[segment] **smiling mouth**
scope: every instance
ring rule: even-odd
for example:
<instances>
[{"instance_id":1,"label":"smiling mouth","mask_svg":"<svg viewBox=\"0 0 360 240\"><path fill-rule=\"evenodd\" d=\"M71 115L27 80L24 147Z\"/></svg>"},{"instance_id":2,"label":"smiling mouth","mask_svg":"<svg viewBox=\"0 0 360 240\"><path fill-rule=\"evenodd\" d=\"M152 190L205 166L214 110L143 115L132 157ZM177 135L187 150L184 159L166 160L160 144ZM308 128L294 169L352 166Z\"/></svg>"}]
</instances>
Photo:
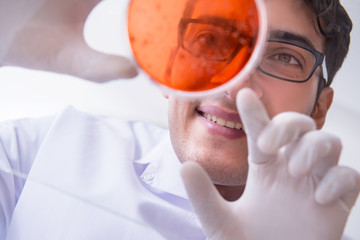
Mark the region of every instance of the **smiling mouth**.
<instances>
[{"instance_id":1,"label":"smiling mouth","mask_svg":"<svg viewBox=\"0 0 360 240\"><path fill-rule=\"evenodd\" d=\"M231 129L243 130L243 126L241 123L227 120L221 118L211 114L198 111L198 112L200 115L208 120L213 122L223 127L225 127Z\"/></svg>"}]
</instances>

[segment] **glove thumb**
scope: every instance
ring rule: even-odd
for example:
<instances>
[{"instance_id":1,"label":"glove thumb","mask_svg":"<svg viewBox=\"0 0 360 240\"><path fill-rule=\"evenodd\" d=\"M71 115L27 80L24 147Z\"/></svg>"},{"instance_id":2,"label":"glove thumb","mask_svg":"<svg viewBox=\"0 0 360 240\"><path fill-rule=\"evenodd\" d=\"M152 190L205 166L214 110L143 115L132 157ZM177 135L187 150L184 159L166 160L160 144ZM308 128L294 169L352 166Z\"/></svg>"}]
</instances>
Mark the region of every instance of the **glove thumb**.
<instances>
[{"instance_id":1,"label":"glove thumb","mask_svg":"<svg viewBox=\"0 0 360 240\"><path fill-rule=\"evenodd\" d=\"M181 169L181 174L188 196L197 215L201 223L207 237L213 237L210 239L218 239L215 236L221 235L223 228L225 220L231 215L228 213L230 209L228 205L228 202L223 199L216 189L211 180L205 171L197 163L191 162L185 162Z\"/></svg>"},{"instance_id":2,"label":"glove thumb","mask_svg":"<svg viewBox=\"0 0 360 240\"><path fill-rule=\"evenodd\" d=\"M264 163L268 161L272 158L258 149L257 142L260 135L263 130L270 122L270 118L264 106L261 101L254 92L250 89L245 88L239 91L236 102L238 110L245 128L246 133L249 152L249 162L253 163L258 164Z\"/></svg>"}]
</instances>

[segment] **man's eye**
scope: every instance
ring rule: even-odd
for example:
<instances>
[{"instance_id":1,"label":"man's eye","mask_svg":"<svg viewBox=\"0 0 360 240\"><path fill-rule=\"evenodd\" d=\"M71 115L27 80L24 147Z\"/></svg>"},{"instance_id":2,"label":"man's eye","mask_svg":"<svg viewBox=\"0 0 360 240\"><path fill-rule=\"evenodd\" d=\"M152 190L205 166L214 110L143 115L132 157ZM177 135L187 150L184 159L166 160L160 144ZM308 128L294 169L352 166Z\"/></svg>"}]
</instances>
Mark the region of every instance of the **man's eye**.
<instances>
[{"instance_id":1,"label":"man's eye","mask_svg":"<svg viewBox=\"0 0 360 240\"><path fill-rule=\"evenodd\" d=\"M298 65L300 65L299 61L293 56L289 54L283 53L281 54L277 54L272 56L272 60L273 59L280 62L287 64Z\"/></svg>"},{"instance_id":2,"label":"man's eye","mask_svg":"<svg viewBox=\"0 0 360 240\"><path fill-rule=\"evenodd\" d=\"M194 40L193 39L193 43L199 44L200 46L207 47L212 47L217 46L217 45L219 42L218 36L214 33L210 32L203 32L198 34L197 34Z\"/></svg>"}]
</instances>

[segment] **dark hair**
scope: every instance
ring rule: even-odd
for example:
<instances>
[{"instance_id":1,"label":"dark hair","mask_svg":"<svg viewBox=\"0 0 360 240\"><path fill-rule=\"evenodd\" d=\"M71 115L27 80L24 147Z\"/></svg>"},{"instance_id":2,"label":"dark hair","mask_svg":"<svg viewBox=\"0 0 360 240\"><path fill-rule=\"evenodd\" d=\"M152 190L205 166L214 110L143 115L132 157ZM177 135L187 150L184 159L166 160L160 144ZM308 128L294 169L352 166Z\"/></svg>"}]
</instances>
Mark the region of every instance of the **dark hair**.
<instances>
[{"instance_id":1,"label":"dark hair","mask_svg":"<svg viewBox=\"0 0 360 240\"><path fill-rule=\"evenodd\" d=\"M352 29L352 22L348 14L342 5L341 6L340 0L306 0L306 4L313 10L317 18L317 20L321 34L325 37L324 53L326 57L326 65L328 74L328 78L327 87L331 84L333 80L335 75L342 65L347 54L349 49L350 39L350 33Z\"/></svg>"}]
</instances>

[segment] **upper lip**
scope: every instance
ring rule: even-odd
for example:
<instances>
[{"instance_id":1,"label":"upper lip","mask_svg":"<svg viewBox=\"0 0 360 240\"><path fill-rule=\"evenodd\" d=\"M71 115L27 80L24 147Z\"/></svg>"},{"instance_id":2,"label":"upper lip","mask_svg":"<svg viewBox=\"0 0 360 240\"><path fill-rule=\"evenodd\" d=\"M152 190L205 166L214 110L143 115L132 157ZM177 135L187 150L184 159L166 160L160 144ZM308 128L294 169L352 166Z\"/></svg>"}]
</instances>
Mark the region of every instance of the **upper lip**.
<instances>
[{"instance_id":1,"label":"upper lip","mask_svg":"<svg viewBox=\"0 0 360 240\"><path fill-rule=\"evenodd\" d=\"M217 106L199 106L198 108L197 106L197 111L200 112L210 114L223 119L227 121L230 121L238 123L242 123L239 115L238 112L236 112Z\"/></svg>"}]
</instances>

